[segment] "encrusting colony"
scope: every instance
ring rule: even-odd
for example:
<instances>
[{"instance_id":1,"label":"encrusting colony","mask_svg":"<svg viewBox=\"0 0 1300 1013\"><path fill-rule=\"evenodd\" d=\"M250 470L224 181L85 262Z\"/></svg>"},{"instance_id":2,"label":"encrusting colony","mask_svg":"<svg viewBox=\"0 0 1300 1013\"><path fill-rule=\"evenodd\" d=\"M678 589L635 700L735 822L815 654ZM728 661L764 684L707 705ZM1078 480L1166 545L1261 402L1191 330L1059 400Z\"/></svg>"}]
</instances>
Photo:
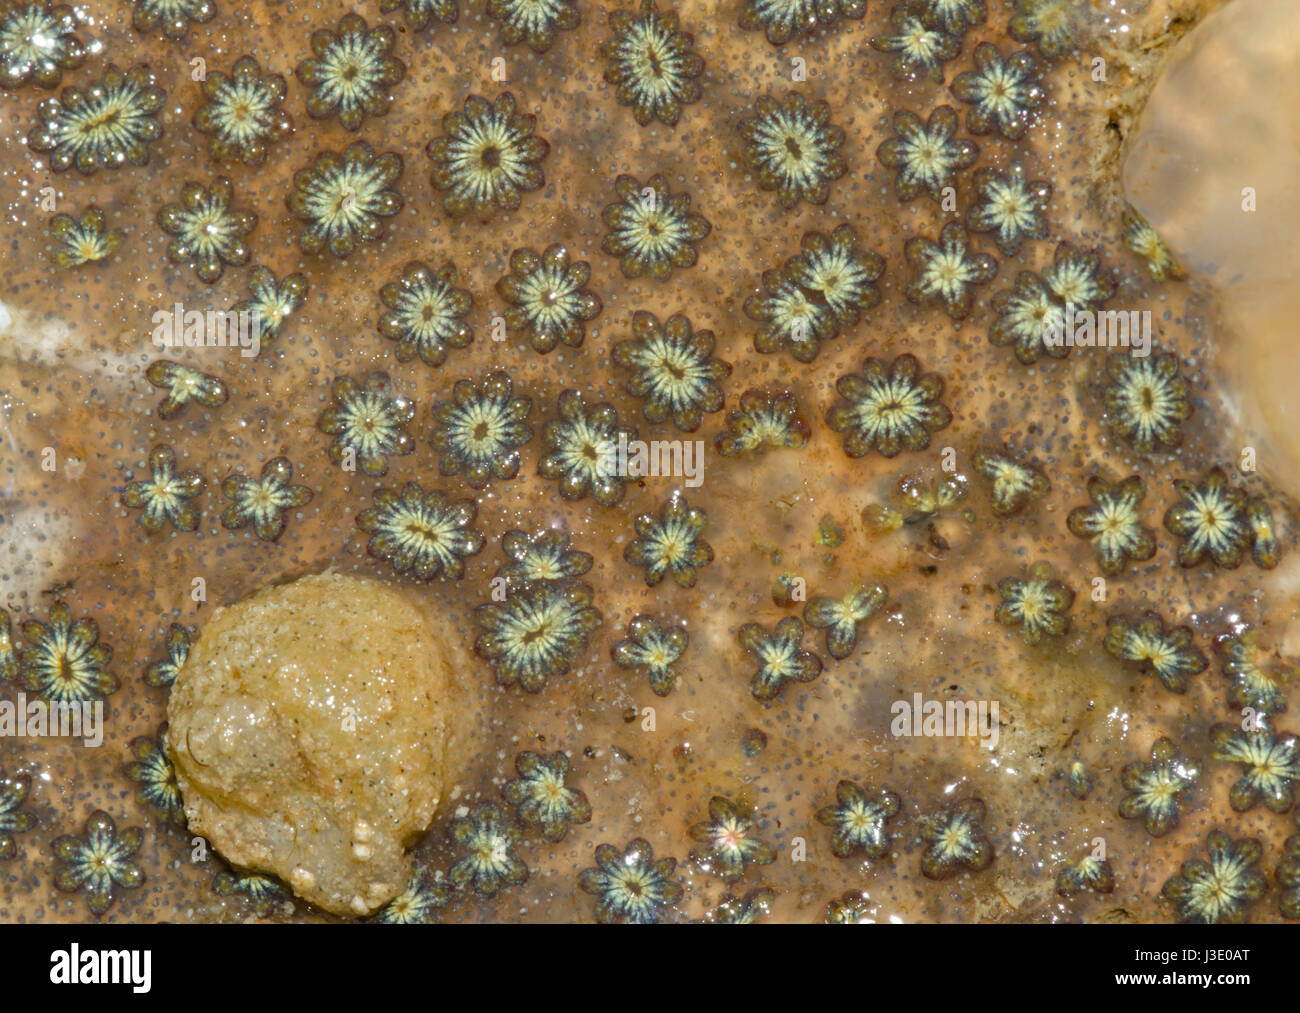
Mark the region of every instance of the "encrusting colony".
<instances>
[{"instance_id":1,"label":"encrusting colony","mask_svg":"<svg viewBox=\"0 0 1300 1013\"><path fill-rule=\"evenodd\" d=\"M1101 353L1083 394L1098 421L1073 448L1050 447L1037 423L983 426L973 388L944 352L869 316L887 298L919 329L938 324L957 344L991 344L1002 384L1067 389L1066 319L1134 300L1133 282L1084 237L1066 234L1067 178L1050 178L1034 147L1044 117L1062 108L1063 68L1088 51L1090 21L1074 0L1017 0L1009 14L982 0L742 0L734 25L704 6L625 0L599 22L584 0L488 0L477 14L513 73L438 99L418 152L380 121L424 100L425 41L469 34L460 0L380 0L369 11L318 20L287 61L230 52L186 93L168 96L148 60L92 43L75 10L51 3L0 3L0 85L27 115L26 149L83 191L48 219L49 265L70 277L110 268L141 235L85 185L146 168L165 131L193 129L208 167L168 174L149 227L190 293L238 279L237 311L257 318L263 357L284 347L324 273L393 246L363 293L375 367L320 356L313 462L293 447L211 471L180 425L211 425L247 394L235 368L155 356L141 370L154 399L150 436L140 438L115 495L141 553L174 539L227 537L283 553L331 478L349 485L348 536L386 577L470 601L477 676L533 701L568 679L592 689L606 669L659 699L692 693L702 652L728 650L740 706L769 717L809 690L841 693L847 671L880 672L879 637L919 600L907 572L877 579L852 564L805 596L795 573L777 575L771 601L714 638L698 602L731 573L734 535L704 490L645 486L620 455L643 438L704 446L719 468L743 477L822 438L848 474L887 475L895 496L862 512L867 532L922 531L933 559L950 550L943 515L982 525L993 550L1006 532L1049 530L1079 564L1070 570L1029 557L992 566L981 594L998 648L1032 668L1087 640L1101 659L1163 694L1183 694L1213 664L1225 709L1202 742L1149 741L1130 749L1110 784L1077 759L1062 780L1077 803L1099 798L1140 833L1163 838L1203 801L1222 821L1160 890L1163 915L1181 921L1240 922L1269 890L1282 917L1300 918L1300 834L1277 847L1232 832L1236 812L1291 813L1300 746L1275 720L1287 710L1289 663L1251 617L1213 630L1157 598L1135 605L1134 581L1162 566L1208 586L1227 571L1277 568L1288 542L1261 483L1219 461L1187 458L1205 446L1203 372L1183 347ZM568 880L598 922L684 921L693 906L712 924L762 920L784 901L761 877L790 843L762 801L720 785L693 802L689 854L639 835L600 839L600 798L574 744L518 734L506 775L436 823L409 885L374 917L405 924L444 918L469 896L486 901L532 886L541 848L578 837L590 853ZM873 872L896 864L977 890L1013 818L975 778L951 799L904 782L898 771L835 770L805 815L822 849ZM98 623L54 597L43 619L0 612L0 678L50 702L101 701L123 687ZM809 78L731 93L710 76L709 42L725 37L749 55L806 57L866 21L864 74L912 87L908 105L867 110ZM541 94L591 57L587 99L638 140L608 164L577 152L602 193L545 234L513 234L520 209L551 204L580 134ZM51 881L99 915L143 882L142 832L96 810L79 831L54 837ZM723 291L737 225L706 184L660 158L655 143L687 135L726 150L724 185L740 207L786 216L773 262L751 265L749 292ZM161 823L185 824L174 768L156 724L132 740L121 770L141 808ZM1076 851L1047 871L1066 917L1089 917L1089 898L1124 889L1128 866ZM134 0L130 24L163 46L215 31L230 12L213 3ZM1149 225L1125 207L1110 236L1138 254L1142 285L1182 279L1182 269ZM0 776L0 859L21 858L35 828L26 773ZM287 887L256 869L217 871L212 890L266 917L294 904ZM167 691L203 629L162 621L159 648L137 665L145 684ZM923 216L886 244L849 212L865 181L889 207ZM616 533L607 545L546 515L545 503L578 504ZM512 235L485 287L467 242L498 226ZM826 921L870 920L870 897L836 886ZM828 564L844 540L843 499L830 505L815 538ZM409 245L407 219L427 220L458 252ZM262 170L285 178L271 215L250 210ZM690 286L715 288L728 313L700 317ZM509 494L538 508L498 527L496 501ZM1234 770L1226 798L1206 798L1205 770ZM303 271L265 266L286 236ZM740 747L749 760L764 755L768 733L752 727ZM1126 588L1098 612L1093 576ZM926 470L957 444L961 475ZM640 588L628 610L606 598L611 586ZM711 111L724 105L726 136L712 136ZM784 546L752 543L781 567ZM1233 715L1242 707L1265 719L1246 728ZM599 368L611 395L580 372ZM1103 453L1116 470L1083 470ZM537 360L561 380L538 384ZM415 376L432 397L406 397Z\"/></svg>"}]
</instances>

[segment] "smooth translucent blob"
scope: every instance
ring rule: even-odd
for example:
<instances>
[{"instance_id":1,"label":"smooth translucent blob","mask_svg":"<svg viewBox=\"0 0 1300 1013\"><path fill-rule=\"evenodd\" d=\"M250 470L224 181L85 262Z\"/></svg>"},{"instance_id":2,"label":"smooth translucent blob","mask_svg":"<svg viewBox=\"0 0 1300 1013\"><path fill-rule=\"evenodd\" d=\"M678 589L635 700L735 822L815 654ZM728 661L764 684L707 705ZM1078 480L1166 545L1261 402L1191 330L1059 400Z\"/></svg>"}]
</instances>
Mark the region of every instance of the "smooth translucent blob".
<instances>
[{"instance_id":1,"label":"smooth translucent blob","mask_svg":"<svg viewBox=\"0 0 1300 1013\"><path fill-rule=\"evenodd\" d=\"M204 836L231 864L278 875L301 897L335 914L365 915L384 905L407 886L411 871L406 851L426 829L460 769L458 742L467 741L471 712L456 675L466 667L444 618L413 592L367 578L324 573L266 589L209 617L169 696L167 746L176 770L191 831Z\"/></svg>"},{"instance_id":2,"label":"smooth translucent blob","mask_svg":"<svg viewBox=\"0 0 1300 1013\"><path fill-rule=\"evenodd\" d=\"M1122 179L1128 200L1145 216L1185 267L1209 279L1219 292L1228 335L1220 352L1248 438L1258 441L1259 469L1293 493L1300 492L1300 356L1296 348L1300 318L1300 4L1295 0L1229 0L1179 41L1134 131L1127 139Z\"/></svg>"}]
</instances>

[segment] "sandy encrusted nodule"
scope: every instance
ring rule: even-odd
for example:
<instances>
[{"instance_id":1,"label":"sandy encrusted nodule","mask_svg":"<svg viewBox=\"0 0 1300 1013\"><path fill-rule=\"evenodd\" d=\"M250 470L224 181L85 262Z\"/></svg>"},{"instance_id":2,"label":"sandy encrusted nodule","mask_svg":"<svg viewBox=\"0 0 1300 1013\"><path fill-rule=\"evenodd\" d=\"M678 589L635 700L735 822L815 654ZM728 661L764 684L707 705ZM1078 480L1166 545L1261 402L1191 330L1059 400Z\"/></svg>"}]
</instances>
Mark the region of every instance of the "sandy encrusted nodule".
<instances>
[{"instance_id":1,"label":"sandy encrusted nodule","mask_svg":"<svg viewBox=\"0 0 1300 1013\"><path fill-rule=\"evenodd\" d=\"M233 865L278 874L304 899L336 914L364 915L382 906L406 887L411 872L405 850L427 827L455 779L457 714L456 650L441 633L433 610L411 594L372 579L323 573L264 590L213 615L177 679L169 701L167 747L175 765L190 828L203 836Z\"/></svg>"}]
</instances>

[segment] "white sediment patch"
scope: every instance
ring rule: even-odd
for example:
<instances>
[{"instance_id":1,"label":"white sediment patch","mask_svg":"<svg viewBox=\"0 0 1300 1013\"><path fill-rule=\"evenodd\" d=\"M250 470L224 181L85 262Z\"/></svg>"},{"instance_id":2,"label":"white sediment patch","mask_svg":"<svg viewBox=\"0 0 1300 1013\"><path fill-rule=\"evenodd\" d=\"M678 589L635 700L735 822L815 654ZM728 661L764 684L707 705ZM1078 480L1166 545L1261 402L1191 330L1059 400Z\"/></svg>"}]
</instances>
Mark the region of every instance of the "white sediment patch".
<instances>
[{"instance_id":1,"label":"white sediment patch","mask_svg":"<svg viewBox=\"0 0 1300 1013\"><path fill-rule=\"evenodd\" d=\"M16 362L75 370L87 374L119 375L122 370L137 371L143 367L139 355L126 356L113 352L109 342L89 342L85 328L65 319L37 316L19 307L9 306L0 300L0 367ZM152 350L152 346L141 343L138 351ZM4 386L5 374L0 374L0 389ZM146 332L141 342L149 341Z\"/></svg>"},{"instance_id":2,"label":"white sediment patch","mask_svg":"<svg viewBox=\"0 0 1300 1013\"><path fill-rule=\"evenodd\" d=\"M56 393L71 373L81 373L94 381L89 387L122 382L121 377L140 370L141 363L100 350L89 351L84 333L66 320L41 318L0 301L0 493L4 523L0 524L0 596L23 592L30 596L68 576L71 567L77 562L77 543L88 535L93 522L91 511L74 510L35 491L53 476L40 470L45 449L53 449L57 477L73 486L84 476L86 463L78 454L87 434L80 431L77 414L69 412Z\"/></svg>"}]
</instances>

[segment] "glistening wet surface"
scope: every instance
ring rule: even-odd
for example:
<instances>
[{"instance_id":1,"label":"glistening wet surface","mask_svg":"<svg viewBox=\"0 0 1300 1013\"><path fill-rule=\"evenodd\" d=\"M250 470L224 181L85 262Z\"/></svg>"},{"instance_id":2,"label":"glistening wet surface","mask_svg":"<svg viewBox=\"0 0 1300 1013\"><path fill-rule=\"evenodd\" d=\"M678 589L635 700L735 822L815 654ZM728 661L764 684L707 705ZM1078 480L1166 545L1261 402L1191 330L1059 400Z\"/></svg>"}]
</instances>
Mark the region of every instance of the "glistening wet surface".
<instances>
[{"instance_id":1,"label":"glistening wet surface","mask_svg":"<svg viewBox=\"0 0 1300 1013\"><path fill-rule=\"evenodd\" d=\"M89 919L88 891L61 892L53 843L103 809L122 835L139 826L141 886L115 889L103 920L328 919L286 895L267 907L213 888L221 858L137 797L131 744L165 720L167 689L145 682L175 622L201 637L210 613L272 583L328 569L388 578L439 605L448 635L471 649L494 593L506 532L560 530L593 561L582 575L603 621L535 693L510 683L482 656L463 674L482 728L456 790L415 851L434 920L593 920L601 909L588 891L598 846L646 840L684 890L654 912L663 921L730 916L729 895L770 920L1160 921L1199 914L1161 888L1223 828L1232 842L1259 840L1266 890L1249 880L1215 918L1279 919L1288 899L1275 874L1294 823L1286 682L1266 706L1231 695L1229 636L1255 629L1261 664L1292 668L1291 502L1249 458L1228 405L1250 394L1229 389L1212 293L1194 279L1159 280L1125 244L1118 153L1167 50L1215 4L1083 3L1066 46L1028 37L1010 2L899 4L957 49L934 78L896 76L895 55L868 44L893 33L884 3L779 44L739 25L745 4L681 1L674 9L705 66L675 125L639 121L606 79L612 10L579 0L577 27L555 31L548 49L507 43L479 0L462 1L456 22L418 30L373 2L355 8L368 26L391 25L404 71L385 116L313 118L300 68L315 30L338 32L348 4L219 3L178 40L132 26L133 3L100 2L76 7L85 56L50 92L25 83L3 94L4 272L0 365L4 453L0 591L25 663L0 690L0 701L41 695L25 681L56 602L95 622L120 687L108 694L102 746L64 739L4 737L0 771L32 779L13 857L0 861L0 910L9 921ZM1021 271L1048 277L1062 241L1098 256L1076 260L1112 310L1150 311L1155 345L1149 358L1091 348L1031 356L989 341ZM630 477L618 502L563 498L557 479L538 472L566 390L611 406L641 440L702 440L702 475ZM101 80L109 67L144 67L164 93L146 165L61 170L31 143L42 101ZM556 842L525 822L511 846L528 879L487 896L471 882L439 891L468 852L452 828L489 800L517 816L503 792L520 754L562 752L592 814ZM428 144L507 91L546 143L540 188L521 190L517 207L447 208ZM298 173L359 140L401 158L401 209L344 258L300 246L305 225L286 205ZM1052 187L1043 229L1007 253L989 232L970 231L969 252L996 259L996 276L971 286L969 307L915 291L928 246L982 201L978 172L1016 165ZM396 573L355 521L377 491L411 483L476 505L471 528L486 539L457 577ZM482 382L499 369L531 404L515 477L446 474L430 436L457 380ZM193 120L205 97L196 75L229 74L245 54L284 79L292 132L269 143L261 166L215 156ZM539 352L509 320L498 282L554 243L591 268L587 288L601 301L580 342ZM786 206L746 154L747 135L789 93L827 104L845 171ZM158 348L152 340L158 311L226 309L246 300L257 265L306 281L306 298L255 358L231 348ZM723 407L702 395L700 412L656 412L626 351L639 310L713 333ZM383 476L347 469L317 421L336 398L335 379L382 372L413 407L411 453L388 453ZM434 366L381 332L382 292L414 262L455 268L474 338ZM814 601L877 584L888 594L838 660L823 630L806 623L801 647L820 656L820 675L754 694L755 646ZM246 264L227 263L211 284L169 257L160 209L228 176L235 208L256 213ZM982 44L1031 53L1045 92L1020 138L971 133L970 108L949 90ZM662 279L609 251L607 205L675 207L654 176L712 226ZM979 155L909 199L878 154L906 109L928 124L947 105ZM227 475L255 476L280 456L312 494L273 541L222 523ZM883 257L877 302L834 316L826 291L794 268L766 276L848 224L860 263ZM1217 464L1245 494L1228 548L1194 559L1164 513ZM1113 484L1136 473L1145 485L1139 519L1155 546L1120 558L1113 571L1067 519ZM679 498L707 517L693 583L626 559L639 518ZM1189 412L1145 443L1112 392L1122 367L1161 362L1175 354ZM149 478L156 446L204 479L195 529L146 531L128 485ZM750 390L792 394L808 439L729 456L716 441ZM908 378L913 355L921 380L893 399L941 402L893 444L838 413L877 373ZM639 613L688 632L663 696L611 654ZM835 804L840 781L897 796L897 813L879 817L881 846L839 847L817 813ZM899 704L996 703L995 735L894 734ZM100 207L121 245L100 262L60 269L50 220ZM739 875L691 834L717 795L732 800L760 842ZM1247 705L1270 712L1260 731L1276 749L1261 791L1230 794L1244 767L1221 756ZM219 378L230 394L171 416L145 371L162 358ZM1162 738L1181 751L1174 820L1156 810L1171 793L1159 786L1118 814ZM765 354L758 311L765 291L787 292L813 323ZM944 810L979 798L987 844L944 854ZM1063 869L1103 853L1114 888L1058 892ZM1012 578L1050 597L1039 642L1001 605L1028 592ZM1281 565L1246 519L1245 496L1270 508ZM998 456L1023 468L1024 492L993 485ZM1160 613L1164 632L1138 626L1147 609ZM1070 4L1026 0L1021 16ZM1139 666L1173 660L1165 682ZM958 12L952 32L934 27L945 8Z\"/></svg>"}]
</instances>

